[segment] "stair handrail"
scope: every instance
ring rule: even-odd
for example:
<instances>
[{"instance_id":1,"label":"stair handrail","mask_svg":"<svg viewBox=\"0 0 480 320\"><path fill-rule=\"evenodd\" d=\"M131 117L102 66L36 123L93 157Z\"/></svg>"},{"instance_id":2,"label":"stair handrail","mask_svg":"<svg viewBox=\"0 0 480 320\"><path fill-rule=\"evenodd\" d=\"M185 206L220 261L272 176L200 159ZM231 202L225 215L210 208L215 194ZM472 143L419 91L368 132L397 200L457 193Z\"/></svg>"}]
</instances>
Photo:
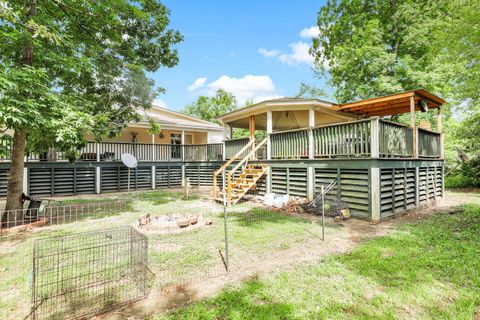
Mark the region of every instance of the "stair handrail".
<instances>
[{"instance_id":1,"label":"stair handrail","mask_svg":"<svg viewBox=\"0 0 480 320\"><path fill-rule=\"evenodd\" d=\"M217 176L222 172L246 150L250 147L255 143L255 139L251 140L239 151L232 157L223 165L216 171L213 172L213 196L215 200L217 193L216 189L217 187L216 179L217 181Z\"/></svg>"},{"instance_id":2,"label":"stair handrail","mask_svg":"<svg viewBox=\"0 0 480 320\"><path fill-rule=\"evenodd\" d=\"M267 142L267 138L265 138L252 149L235 167L227 173L227 204L231 204L231 178L235 171L253 156L257 150L261 147Z\"/></svg>"}]
</instances>

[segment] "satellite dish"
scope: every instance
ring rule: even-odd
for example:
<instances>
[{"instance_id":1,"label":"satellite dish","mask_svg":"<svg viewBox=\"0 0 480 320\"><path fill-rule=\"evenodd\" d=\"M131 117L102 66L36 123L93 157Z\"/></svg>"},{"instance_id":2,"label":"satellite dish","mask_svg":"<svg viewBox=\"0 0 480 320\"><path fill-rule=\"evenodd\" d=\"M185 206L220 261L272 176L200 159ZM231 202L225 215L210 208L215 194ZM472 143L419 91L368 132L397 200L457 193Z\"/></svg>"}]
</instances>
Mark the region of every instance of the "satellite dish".
<instances>
[{"instance_id":1,"label":"satellite dish","mask_svg":"<svg viewBox=\"0 0 480 320\"><path fill-rule=\"evenodd\" d=\"M427 112L428 110L428 105L426 100L422 99L419 102L420 111L423 112Z\"/></svg>"},{"instance_id":2,"label":"satellite dish","mask_svg":"<svg viewBox=\"0 0 480 320\"><path fill-rule=\"evenodd\" d=\"M136 157L131 154L127 153L125 153L121 155L121 159L124 165L128 167L129 168L136 168L138 163Z\"/></svg>"}]
</instances>

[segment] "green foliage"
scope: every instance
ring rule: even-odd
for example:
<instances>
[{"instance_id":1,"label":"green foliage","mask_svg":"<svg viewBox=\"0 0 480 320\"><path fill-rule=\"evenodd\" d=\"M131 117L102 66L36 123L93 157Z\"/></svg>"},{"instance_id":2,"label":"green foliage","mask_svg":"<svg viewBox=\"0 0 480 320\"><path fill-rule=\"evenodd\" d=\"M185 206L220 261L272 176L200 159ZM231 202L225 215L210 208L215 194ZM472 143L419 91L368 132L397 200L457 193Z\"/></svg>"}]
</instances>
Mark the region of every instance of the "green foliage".
<instances>
[{"instance_id":1,"label":"green foliage","mask_svg":"<svg viewBox=\"0 0 480 320\"><path fill-rule=\"evenodd\" d=\"M310 85L303 82L301 82L300 87L298 93L294 96L297 98L324 98L328 96L328 95L324 90L313 85Z\"/></svg>"},{"instance_id":2,"label":"green foliage","mask_svg":"<svg viewBox=\"0 0 480 320\"><path fill-rule=\"evenodd\" d=\"M236 99L232 94L221 89L219 89L213 97L199 96L195 102L188 105L181 111L186 114L197 118L216 123L221 123L215 118L225 113L231 112L237 108L236 103L237 105Z\"/></svg>"},{"instance_id":3,"label":"green foliage","mask_svg":"<svg viewBox=\"0 0 480 320\"><path fill-rule=\"evenodd\" d=\"M171 67L177 64L178 56L174 46L183 39L178 32L167 28L169 11L165 6L154 0L131 1L127 0L114 0L100 3L92 0L79 2L74 0L50 1L19 1L10 0L2 2L0 10L0 100L0 127L15 130L28 129L28 143L31 149L42 150L54 146L59 149L68 150L81 144L86 131L98 137L115 135L128 122L138 120L137 108L148 108L156 95L164 89L153 90L153 81L147 78L145 73L155 71L161 67ZM29 4L33 10L25 10Z\"/></svg>"},{"instance_id":4,"label":"green foliage","mask_svg":"<svg viewBox=\"0 0 480 320\"><path fill-rule=\"evenodd\" d=\"M450 19L447 13L449 6L445 1L421 1L417 2L404 0L380 1L358 1L354 0L344 1L329 0L321 9L318 16L318 24L321 35L314 39L312 51L315 57L315 69L320 74L330 73L329 83L336 88L335 96L340 103L400 92L417 88L424 88L430 91L444 94L449 92L450 79L454 77L458 69L457 63L439 64L441 52L436 49L436 34L449 24Z\"/></svg>"},{"instance_id":5,"label":"green foliage","mask_svg":"<svg viewBox=\"0 0 480 320\"><path fill-rule=\"evenodd\" d=\"M474 158L462 164L459 169L454 171L451 175L447 175L445 178L445 187L449 189L468 188L480 188L480 158Z\"/></svg>"}]
</instances>

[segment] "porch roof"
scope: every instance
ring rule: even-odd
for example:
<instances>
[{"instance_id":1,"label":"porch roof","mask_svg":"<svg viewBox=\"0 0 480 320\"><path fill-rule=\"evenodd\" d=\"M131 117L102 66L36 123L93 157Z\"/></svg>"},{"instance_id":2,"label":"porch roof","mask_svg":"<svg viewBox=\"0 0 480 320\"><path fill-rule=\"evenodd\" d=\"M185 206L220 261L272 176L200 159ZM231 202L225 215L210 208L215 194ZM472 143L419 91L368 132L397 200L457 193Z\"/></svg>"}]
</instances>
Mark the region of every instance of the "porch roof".
<instances>
[{"instance_id":1,"label":"porch roof","mask_svg":"<svg viewBox=\"0 0 480 320\"><path fill-rule=\"evenodd\" d=\"M346 120L350 119L361 118L376 116L386 116L406 113L410 112L410 100L413 96L415 111L420 111L420 101L425 102L429 109L438 108L447 102L441 98L423 89L418 89L410 91L341 104L333 103L317 99L293 98L283 98L263 101L222 115L216 119L226 124L241 128L248 127L248 117L255 116L256 128L261 129L265 128L264 121L265 115L267 111L288 111L313 110L329 114L334 117Z\"/></svg>"},{"instance_id":2,"label":"porch roof","mask_svg":"<svg viewBox=\"0 0 480 320\"><path fill-rule=\"evenodd\" d=\"M413 96L415 104L415 111L420 111L420 102L423 100L427 105L429 109L439 108L442 105L447 103L445 100L423 89L410 90L411 91L373 98L337 105L333 106L335 110L356 114L356 115L365 117L378 116L386 116L406 113L410 112L410 100Z\"/></svg>"},{"instance_id":3,"label":"porch roof","mask_svg":"<svg viewBox=\"0 0 480 320\"><path fill-rule=\"evenodd\" d=\"M255 128L263 130L267 128L267 111L274 111L273 122L273 126L274 130L281 130L297 128L308 126L308 110L313 110L317 113L323 116L316 119L328 122L342 122L356 119L356 116L345 112L334 110L332 103L317 99L293 98L281 98L279 99L267 100L222 115L216 119L235 128L249 128L249 117L253 115L255 122Z\"/></svg>"}]
</instances>

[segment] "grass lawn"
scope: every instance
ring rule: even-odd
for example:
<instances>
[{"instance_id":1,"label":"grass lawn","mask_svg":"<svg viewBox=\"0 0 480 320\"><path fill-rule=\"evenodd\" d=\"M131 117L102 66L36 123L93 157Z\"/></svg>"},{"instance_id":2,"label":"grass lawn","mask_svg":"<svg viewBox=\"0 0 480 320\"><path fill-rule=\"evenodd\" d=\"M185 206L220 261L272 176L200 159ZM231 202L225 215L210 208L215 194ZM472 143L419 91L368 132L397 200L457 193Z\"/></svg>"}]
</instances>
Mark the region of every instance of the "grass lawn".
<instances>
[{"instance_id":1,"label":"grass lawn","mask_svg":"<svg viewBox=\"0 0 480 320\"><path fill-rule=\"evenodd\" d=\"M127 198L132 199L131 211L123 212L98 219L85 219L80 221L36 229L35 232L28 233L0 243L0 271L2 275L0 283L0 319L15 319L22 318L29 312L30 302L31 268L32 247L35 239L50 236L57 236L132 224L142 215L149 213L156 215L174 214L189 215L201 214L213 221L212 225L177 234L149 234L149 267L155 275L154 290L159 290L163 287L194 279L205 279L209 276L226 273L219 251L224 251L224 230L222 206L209 201L198 200L194 201L184 201L182 192L156 191L137 194L122 195L122 199ZM300 243L312 235L304 230L320 234L320 226L302 218L284 215L264 209L259 209L248 203L244 203L230 210L229 229L231 260L232 264L249 260L257 261L274 250L279 251L287 249L291 246ZM87 199L74 199L73 204L92 202ZM102 201L117 200L118 197L102 198Z\"/></svg>"},{"instance_id":2,"label":"grass lawn","mask_svg":"<svg viewBox=\"0 0 480 320\"><path fill-rule=\"evenodd\" d=\"M263 278L254 279L226 289L213 298L203 300L156 319L368 319L480 319L480 205L465 205L465 212L452 215L440 214L405 225L389 235L364 242L349 254L332 256L313 265L303 265L294 270Z\"/></svg>"}]
</instances>

